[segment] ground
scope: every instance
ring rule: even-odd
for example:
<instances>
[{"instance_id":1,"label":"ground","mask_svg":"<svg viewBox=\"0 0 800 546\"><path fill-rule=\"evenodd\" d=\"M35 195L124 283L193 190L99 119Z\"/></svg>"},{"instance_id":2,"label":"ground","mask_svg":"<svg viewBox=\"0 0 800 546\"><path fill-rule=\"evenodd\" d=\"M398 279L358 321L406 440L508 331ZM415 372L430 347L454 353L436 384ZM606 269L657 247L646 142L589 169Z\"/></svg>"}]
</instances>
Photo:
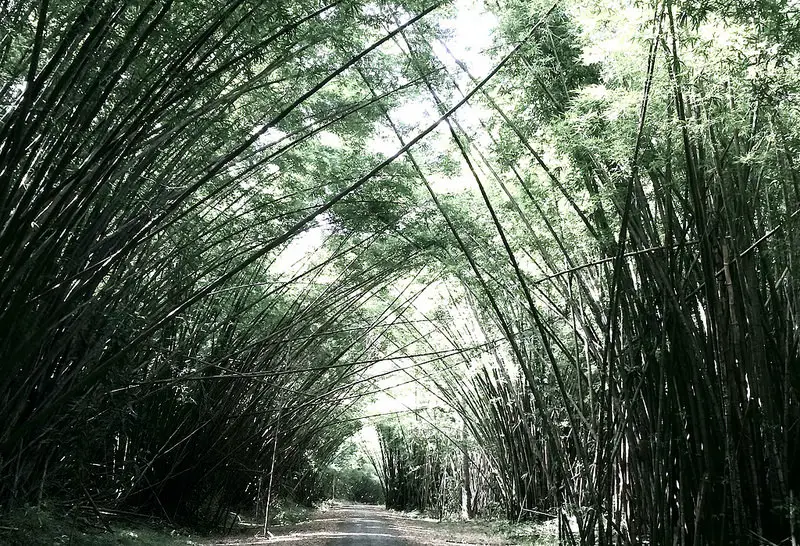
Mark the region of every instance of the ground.
<instances>
[{"instance_id":1,"label":"ground","mask_svg":"<svg viewBox=\"0 0 800 546\"><path fill-rule=\"evenodd\" d=\"M107 528L83 514L59 515L60 511L33 507L19 509L0 520L0 546L253 546L274 544L280 546L354 546L481 545L552 546L556 544L555 527L549 524L511 524L499 521L442 522L412 514L389 511L377 506L353 504L332 504L317 510L302 509L292 505L276 510L276 519L287 523L271 526L273 537L268 540L260 536L262 529L258 523L241 522L229 537L214 537L198 535L187 529L173 528L162 522L106 521Z\"/></svg>"},{"instance_id":2,"label":"ground","mask_svg":"<svg viewBox=\"0 0 800 546\"><path fill-rule=\"evenodd\" d=\"M332 506L327 511L319 512L309 521L298 524L273 528L273 537L269 540L261 538L240 538L208 542L209 546L244 546L273 544L282 545L317 546L401 546L465 544L470 545L509 545L515 543L487 530L485 525L455 522L442 522L389 511L377 506L350 504Z\"/></svg>"}]
</instances>

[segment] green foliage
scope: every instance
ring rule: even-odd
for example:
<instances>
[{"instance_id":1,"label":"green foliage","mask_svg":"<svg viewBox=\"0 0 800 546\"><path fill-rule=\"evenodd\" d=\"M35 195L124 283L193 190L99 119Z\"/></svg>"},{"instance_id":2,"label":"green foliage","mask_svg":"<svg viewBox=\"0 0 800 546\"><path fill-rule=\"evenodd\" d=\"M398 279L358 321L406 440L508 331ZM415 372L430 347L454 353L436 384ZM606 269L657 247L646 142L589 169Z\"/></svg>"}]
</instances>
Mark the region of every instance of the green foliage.
<instances>
[{"instance_id":1,"label":"green foliage","mask_svg":"<svg viewBox=\"0 0 800 546\"><path fill-rule=\"evenodd\" d=\"M526 82L521 88L510 82L502 86L501 90L516 94L515 99L520 108L516 117L526 127L529 123L533 130L541 121L549 121L565 111L575 90L599 82L598 66L584 64L582 57L582 45L580 41L580 28L563 6L557 6L548 18L547 23L534 33L524 46L511 69L516 77ZM531 27L541 19L553 3L551 2L510 2L497 12L500 18L499 36L504 42L515 43L522 39Z\"/></svg>"},{"instance_id":2,"label":"green foliage","mask_svg":"<svg viewBox=\"0 0 800 546\"><path fill-rule=\"evenodd\" d=\"M408 511L412 510L435 515L441 519L445 514L457 512L461 503L460 486L464 478L461 472L460 458L465 445L457 446L454 439L441 428L453 426L449 417L433 415L439 426L427 418L423 421L408 419L381 422L376 426L380 447L380 458L379 465L381 483L387 508Z\"/></svg>"},{"instance_id":3,"label":"green foliage","mask_svg":"<svg viewBox=\"0 0 800 546\"><path fill-rule=\"evenodd\" d=\"M270 254L313 223L309 211L318 210L379 160L365 149L379 101L352 83L358 76L350 68L388 34L354 3L283 2L269 6L249 1L127 4L54 1L37 6L25 1L3 5L0 47L0 174L5 182L0 201L4 221L0 231L0 323L5 333L0 344L4 380L0 385L0 511L42 496L158 515L169 519L221 526L229 509L248 504L263 512L269 491L302 491L307 468L326 459L352 430L339 424L365 388L357 361L371 350L364 340L386 305L373 299L403 264L399 258L379 268L369 263L357 279L342 275L374 237L370 226L340 231L339 246L324 247L320 260L292 274L273 265ZM342 202L328 226L360 223L367 214ZM400 201L374 229L396 222L407 203ZM356 152L325 145L322 129L337 136ZM392 196L385 191L367 198L367 213ZM385 99L403 89L382 89Z\"/></svg>"},{"instance_id":4,"label":"green foliage","mask_svg":"<svg viewBox=\"0 0 800 546\"><path fill-rule=\"evenodd\" d=\"M384 496L381 484L374 468L367 455L362 451L361 447L351 439L343 443L330 463L322 470L319 482L320 497L369 504L384 504Z\"/></svg>"},{"instance_id":5,"label":"green foliage","mask_svg":"<svg viewBox=\"0 0 800 546\"><path fill-rule=\"evenodd\" d=\"M473 59L452 60L438 45L449 38L438 21L458 8L417 2L209 2L51 2L2 2L0 14L0 416L0 513L43 498L223 527L232 508L262 516L279 495L305 502L334 495L375 502L381 497L366 462L338 446L355 432L358 403L376 384L369 365L386 357L408 359L421 369L412 379L437 393L458 415L380 424L380 477L387 506L471 515L501 511L516 520L554 514L563 542L597 543L722 544L753 536L776 544L796 537L800 402L798 386L796 214L800 207L797 6L789 1L598 3L509 2L489 7L498 19L494 49L480 54L504 65L485 82L466 71ZM401 149L433 121L407 112L443 113L468 90L483 85L463 109L392 161L375 143ZM447 306L427 305L419 296L430 287Z\"/></svg>"}]
</instances>

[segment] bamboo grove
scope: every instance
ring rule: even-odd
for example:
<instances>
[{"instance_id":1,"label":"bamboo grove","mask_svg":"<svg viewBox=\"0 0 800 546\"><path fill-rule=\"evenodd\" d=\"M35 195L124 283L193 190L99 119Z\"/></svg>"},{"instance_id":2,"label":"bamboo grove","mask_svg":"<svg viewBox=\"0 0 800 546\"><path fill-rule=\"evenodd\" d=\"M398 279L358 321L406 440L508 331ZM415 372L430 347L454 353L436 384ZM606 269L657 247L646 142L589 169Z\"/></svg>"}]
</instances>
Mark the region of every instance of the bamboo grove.
<instances>
[{"instance_id":1,"label":"bamboo grove","mask_svg":"<svg viewBox=\"0 0 800 546\"><path fill-rule=\"evenodd\" d=\"M388 505L471 516L499 512L511 519L556 517L563 544L775 544L796 542L800 529L800 377L794 276L798 245L800 112L800 19L796 3L773 0L737 2L491 2L467 5L493 23L489 46L466 57L448 25L464 13L466 2L231 1L0 1L0 511L48 498L96 512L130 511L220 526L231 509L265 510L273 494L312 497L315 475L357 427L360 404L382 388L373 364L395 362L387 376L424 388L452 414L442 422L380 424L381 452L375 457Z\"/></svg>"},{"instance_id":2,"label":"bamboo grove","mask_svg":"<svg viewBox=\"0 0 800 546\"><path fill-rule=\"evenodd\" d=\"M390 258L376 271L362 265L376 235L336 233L306 266L281 275L270 270L277 256L268 253L302 230L336 188L309 177L347 179L343 157L302 166L302 155L325 152L310 140L325 127L354 118L368 124L371 97L347 97L324 86L386 39L380 37L360 49L327 57L319 52L340 25L364 25L347 5L265 5L250 2L184 4L157 2L7 3L2 4L2 192L2 380L0 400L0 503L5 508L49 496L88 507L154 513L167 519L219 523L230 509L251 501L263 506L270 485L291 492L315 466L308 453L324 461L353 430L344 417L369 385L364 376L374 337L398 302L381 300L380 290L406 270ZM337 14L325 24L320 18L335 9ZM278 185L279 172L293 173Z\"/></svg>"}]
</instances>

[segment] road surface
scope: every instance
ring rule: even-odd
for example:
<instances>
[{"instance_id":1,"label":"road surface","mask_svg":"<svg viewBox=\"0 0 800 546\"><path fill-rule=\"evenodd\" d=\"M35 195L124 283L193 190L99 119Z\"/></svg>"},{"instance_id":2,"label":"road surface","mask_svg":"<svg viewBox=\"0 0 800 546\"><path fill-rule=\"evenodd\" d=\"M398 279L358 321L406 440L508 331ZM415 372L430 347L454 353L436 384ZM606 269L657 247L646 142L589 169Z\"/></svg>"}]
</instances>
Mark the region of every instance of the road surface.
<instances>
[{"instance_id":1,"label":"road surface","mask_svg":"<svg viewBox=\"0 0 800 546\"><path fill-rule=\"evenodd\" d=\"M468 545L508 545L512 543L491 535L474 523L439 523L433 520L414 518L375 506L363 505L338 505L318 514L314 519L299 524L271 528L274 536L268 540L261 538L241 539L215 543L220 546L288 545L307 546L410 546L463 544Z\"/></svg>"}]
</instances>

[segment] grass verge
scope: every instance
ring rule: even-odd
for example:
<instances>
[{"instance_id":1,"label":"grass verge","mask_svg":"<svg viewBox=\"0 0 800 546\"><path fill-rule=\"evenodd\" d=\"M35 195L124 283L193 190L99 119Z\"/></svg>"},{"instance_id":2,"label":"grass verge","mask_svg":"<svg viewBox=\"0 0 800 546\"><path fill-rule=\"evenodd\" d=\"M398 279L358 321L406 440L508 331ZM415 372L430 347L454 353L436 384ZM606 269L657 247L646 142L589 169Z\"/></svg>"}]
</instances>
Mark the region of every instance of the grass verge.
<instances>
[{"instance_id":1,"label":"grass verge","mask_svg":"<svg viewBox=\"0 0 800 546\"><path fill-rule=\"evenodd\" d=\"M6 515L0 521L0 543L4 546L126 546L192 546L202 544L201 539L192 535L185 530L171 527L155 522L117 522L109 524L108 528L81 515L62 515L45 507L26 507L17 509Z\"/></svg>"}]
</instances>

